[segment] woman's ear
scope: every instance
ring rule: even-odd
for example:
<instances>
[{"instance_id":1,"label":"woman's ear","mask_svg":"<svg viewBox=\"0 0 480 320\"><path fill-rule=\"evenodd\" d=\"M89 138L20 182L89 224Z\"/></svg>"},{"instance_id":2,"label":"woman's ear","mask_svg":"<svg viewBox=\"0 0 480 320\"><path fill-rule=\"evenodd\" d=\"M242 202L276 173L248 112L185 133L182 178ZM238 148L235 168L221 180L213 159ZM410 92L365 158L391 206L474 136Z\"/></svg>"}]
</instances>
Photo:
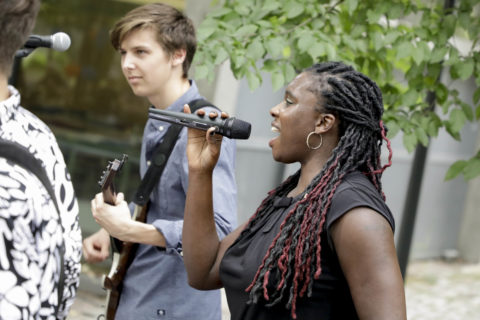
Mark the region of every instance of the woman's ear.
<instances>
[{"instance_id":1,"label":"woman's ear","mask_svg":"<svg viewBox=\"0 0 480 320\"><path fill-rule=\"evenodd\" d=\"M337 119L335 115L327 113L321 113L319 117L316 124L316 130L315 128L316 133L325 133L329 131L336 125L337 121Z\"/></svg>"}]
</instances>

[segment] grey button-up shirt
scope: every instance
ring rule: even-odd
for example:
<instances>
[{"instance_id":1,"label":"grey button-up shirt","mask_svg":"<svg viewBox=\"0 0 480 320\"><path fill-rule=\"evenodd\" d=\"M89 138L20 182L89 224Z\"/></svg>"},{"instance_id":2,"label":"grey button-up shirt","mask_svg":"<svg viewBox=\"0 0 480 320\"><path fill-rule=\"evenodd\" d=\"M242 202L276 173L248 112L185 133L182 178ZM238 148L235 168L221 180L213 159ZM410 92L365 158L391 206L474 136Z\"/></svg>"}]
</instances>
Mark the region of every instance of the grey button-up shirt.
<instances>
[{"instance_id":1,"label":"grey button-up shirt","mask_svg":"<svg viewBox=\"0 0 480 320\"><path fill-rule=\"evenodd\" d=\"M219 290L201 291L191 288L188 284L182 253L182 232L185 201L188 184L188 166L186 154L187 129L184 128L170 156L158 185L154 189L150 198L151 202L147 216L147 223L154 225L165 237L167 245L165 252L149 245L139 245L136 256L127 273L116 318L121 320L144 319L221 320L221 302ZM221 154L213 175L213 196L216 227L220 238L231 232L236 225L237 209L236 196L237 192L235 178L235 141L225 138L222 144ZM149 119L144 130L141 154L140 171L142 178L148 168L148 164L154 149L163 138L171 124L159 120ZM191 87L186 93L170 106L166 110L179 112L183 110L183 105L195 99L201 98L195 82L191 81Z\"/></svg>"}]
</instances>

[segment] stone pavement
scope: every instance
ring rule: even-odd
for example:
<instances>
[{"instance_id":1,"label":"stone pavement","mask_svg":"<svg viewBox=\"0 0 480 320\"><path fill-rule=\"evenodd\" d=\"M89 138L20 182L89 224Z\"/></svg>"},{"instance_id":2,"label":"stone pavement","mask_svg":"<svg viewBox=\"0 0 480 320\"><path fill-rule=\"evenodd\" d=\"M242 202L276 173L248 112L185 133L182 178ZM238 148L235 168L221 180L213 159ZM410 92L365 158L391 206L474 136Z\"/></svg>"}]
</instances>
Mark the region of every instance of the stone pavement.
<instances>
[{"instance_id":1,"label":"stone pavement","mask_svg":"<svg viewBox=\"0 0 480 320\"><path fill-rule=\"evenodd\" d=\"M441 260L430 260L426 261L417 261L408 263L407 278L405 289L407 302L407 314L409 320L480 320L480 264L469 264L458 262L448 262ZM97 319L98 315L102 313L105 299L104 292L101 288L101 277L90 270L88 265L84 265L80 282L81 282L76 299L67 320L88 320ZM225 303L223 303L224 308L223 320L229 319L229 313Z\"/></svg>"}]
</instances>

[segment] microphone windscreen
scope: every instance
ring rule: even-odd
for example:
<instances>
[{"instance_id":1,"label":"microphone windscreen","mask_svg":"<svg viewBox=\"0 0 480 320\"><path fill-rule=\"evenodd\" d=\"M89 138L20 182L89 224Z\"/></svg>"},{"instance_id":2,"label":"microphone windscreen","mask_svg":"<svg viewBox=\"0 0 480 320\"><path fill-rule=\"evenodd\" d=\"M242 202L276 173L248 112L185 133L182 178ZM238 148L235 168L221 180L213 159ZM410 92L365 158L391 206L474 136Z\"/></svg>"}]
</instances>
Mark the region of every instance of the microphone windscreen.
<instances>
[{"instance_id":1,"label":"microphone windscreen","mask_svg":"<svg viewBox=\"0 0 480 320\"><path fill-rule=\"evenodd\" d=\"M248 139L250 135L251 131L251 124L245 121L238 119L234 119L234 120L231 127L231 137L237 139Z\"/></svg>"},{"instance_id":2,"label":"microphone windscreen","mask_svg":"<svg viewBox=\"0 0 480 320\"><path fill-rule=\"evenodd\" d=\"M58 51L65 51L69 48L71 44L71 40L69 36L65 33L63 32L59 32L52 35L52 46L51 48Z\"/></svg>"}]
</instances>

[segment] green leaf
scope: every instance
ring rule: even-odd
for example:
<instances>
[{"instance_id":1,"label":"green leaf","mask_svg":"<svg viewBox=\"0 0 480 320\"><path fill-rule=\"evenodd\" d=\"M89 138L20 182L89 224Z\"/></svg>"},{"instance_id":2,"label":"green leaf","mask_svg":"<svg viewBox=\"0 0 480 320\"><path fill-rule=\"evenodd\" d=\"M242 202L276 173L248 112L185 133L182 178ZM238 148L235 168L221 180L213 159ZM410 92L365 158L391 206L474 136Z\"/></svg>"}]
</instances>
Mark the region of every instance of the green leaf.
<instances>
[{"instance_id":1,"label":"green leaf","mask_svg":"<svg viewBox=\"0 0 480 320\"><path fill-rule=\"evenodd\" d=\"M476 89L473 95L473 100L474 104L477 104L480 100L480 87Z\"/></svg>"},{"instance_id":2,"label":"green leaf","mask_svg":"<svg viewBox=\"0 0 480 320\"><path fill-rule=\"evenodd\" d=\"M291 19L296 17L303 13L304 9L304 8L303 4L299 3L296 1L289 1L285 6L284 10L286 13L287 18Z\"/></svg>"},{"instance_id":3,"label":"green leaf","mask_svg":"<svg viewBox=\"0 0 480 320\"><path fill-rule=\"evenodd\" d=\"M473 158L468 161L466 166L464 170L464 175L466 180L470 180L480 175L480 159L478 158Z\"/></svg>"},{"instance_id":4,"label":"green leaf","mask_svg":"<svg viewBox=\"0 0 480 320\"><path fill-rule=\"evenodd\" d=\"M247 80L250 90L252 90L252 91L259 87L261 83L261 79L259 78L255 72L247 72L246 75Z\"/></svg>"},{"instance_id":5,"label":"green leaf","mask_svg":"<svg viewBox=\"0 0 480 320\"><path fill-rule=\"evenodd\" d=\"M399 36L400 36L400 32L399 32L396 30L391 30L389 29L385 34L385 36L384 40L385 44L391 44L395 41L396 41Z\"/></svg>"},{"instance_id":6,"label":"green leaf","mask_svg":"<svg viewBox=\"0 0 480 320\"><path fill-rule=\"evenodd\" d=\"M353 15L352 14L356 9L358 5L358 0L346 0L345 3L349 15Z\"/></svg>"},{"instance_id":7,"label":"green leaf","mask_svg":"<svg viewBox=\"0 0 480 320\"><path fill-rule=\"evenodd\" d=\"M286 82L290 82L297 74L297 73L291 63L285 63L283 66L284 81Z\"/></svg>"},{"instance_id":8,"label":"green leaf","mask_svg":"<svg viewBox=\"0 0 480 320\"><path fill-rule=\"evenodd\" d=\"M274 91L276 91L282 87L285 83L285 80L282 72L274 72L272 75L272 86Z\"/></svg>"},{"instance_id":9,"label":"green leaf","mask_svg":"<svg viewBox=\"0 0 480 320\"><path fill-rule=\"evenodd\" d=\"M456 177L461 173L462 173L467 164L467 161L463 160L459 160L452 164L448 170L445 176L445 180L447 181L452 179Z\"/></svg>"},{"instance_id":10,"label":"green leaf","mask_svg":"<svg viewBox=\"0 0 480 320\"><path fill-rule=\"evenodd\" d=\"M318 59L318 57L324 56L325 54L325 46L323 43L323 42L318 41L310 44L310 46L307 51L310 56L313 60L314 61Z\"/></svg>"},{"instance_id":11,"label":"green leaf","mask_svg":"<svg viewBox=\"0 0 480 320\"><path fill-rule=\"evenodd\" d=\"M473 59L466 59L465 61L461 61L457 63L453 66L455 69L457 73L462 80L466 80L472 76L474 69L474 63Z\"/></svg>"},{"instance_id":12,"label":"green leaf","mask_svg":"<svg viewBox=\"0 0 480 320\"><path fill-rule=\"evenodd\" d=\"M251 24L240 27L235 33L235 37L238 38L244 38L244 37L253 35L258 29L259 28L255 25Z\"/></svg>"},{"instance_id":13,"label":"green leaf","mask_svg":"<svg viewBox=\"0 0 480 320\"><path fill-rule=\"evenodd\" d=\"M222 47L221 47L216 51L216 55L214 63L216 65L222 64L221 63L228 59L229 55L227 51Z\"/></svg>"},{"instance_id":14,"label":"green leaf","mask_svg":"<svg viewBox=\"0 0 480 320\"><path fill-rule=\"evenodd\" d=\"M408 132L404 132L403 141L403 143L406 148L408 152L413 152L418 142L417 137L415 134L416 133L411 132L407 133Z\"/></svg>"},{"instance_id":15,"label":"green leaf","mask_svg":"<svg viewBox=\"0 0 480 320\"><path fill-rule=\"evenodd\" d=\"M373 43L374 50L377 51L378 51L384 47L384 43L382 34L379 32L374 32L371 39Z\"/></svg>"},{"instance_id":16,"label":"green leaf","mask_svg":"<svg viewBox=\"0 0 480 320\"><path fill-rule=\"evenodd\" d=\"M195 78L202 79L206 78L209 72L209 68L207 66L203 65L198 65L200 66L196 66L194 72L195 70Z\"/></svg>"},{"instance_id":17,"label":"green leaf","mask_svg":"<svg viewBox=\"0 0 480 320\"><path fill-rule=\"evenodd\" d=\"M402 104L405 106L411 106L415 104L416 104L418 97L418 92L414 89L409 89L402 97Z\"/></svg>"},{"instance_id":18,"label":"green leaf","mask_svg":"<svg viewBox=\"0 0 480 320\"><path fill-rule=\"evenodd\" d=\"M437 83L437 85L435 88L435 92L436 98L438 103L443 105L444 104L448 97L448 90L446 87L446 86L441 83Z\"/></svg>"},{"instance_id":19,"label":"green leaf","mask_svg":"<svg viewBox=\"0 0 480 320\"><path fill-rule=\"evenodd\" d=\"M417 139L422 145L426 147L429 143L429 139L425 131L422 127L416 127L415 132Z\"/></svg>"},{"instance_id":20,"label":"green leaf","mask_svg":"<svg viewBox=\"0 0 480 320\"><path fill-rule=\"evenodd\" d=\"M404 41L397 47L396 52L396 59L400 59L408 57L411 55L414 49L414 48L411 42L407 41Z\"/></svg>"},{"instance_id":21,"label":"green leaf","mask_svg":"<svg viewBox=\"0 0 480 320\"><path fill-rule=\"evenodd\" d=\"M216 26L201 27L199 28L197 34L198 32L197 38L199 42L208 39L218 28L218 26L214 25Z\"/></svg>"},{"instance_id":22,"label":"green leaf","mask_svg":"<svg viewBox=\"0 0 480 320\"><path fill-rule=\"evenodd\" d=\"M280 7L280 5L279 1L275 0L265 0L262 7L262 10L270 12L276 10Z\"/></svg>"},{"instance_id":23,"label":"green leaf","mask_svg":"<svg viewBox=\"0 0 480 320\"><path fill-rule=\"evenodd\" d=\"M264 56L265 52L265 50L259 38L255 38L247 47L247 54L250 58L254 60L258 60Z\"/></svg>"},{"instance_id":24,"label":"green leaf","mask_svg":"<svg viewBox=\"0 0 480 320\"><path fill-rule=\"evenodd\" d=\"M418 46L418 44L417 43L417 47L413 47L412 54L413 59L417 65L419 65L423 62L424 58L424 51L422 47Z\"/></svg>"},{"instance_id":25,"label":"green leaf","mask_svg":"<svg viewBox=\"0 0 480 320\"><path fill-rule=\"evenodd\" d=\"M469 121L473 121L474 120L474 116L472 108L470 105L464 102L460 102L460 105L464 114Z\"/></svg>"},{"instance_id":26,"label":"green leaf","mask_svg":"<svg viewBox=\"0 0 480 320\"><path fill-rule=\"evenodd\" d=\"M268 39L266 43L265 42L265 46L267 50L272 56L273 57L277 57L282 55L283 46L286 41L287 40L282 37L273 37L275 38Z\"/></svg>"},{"instance_id":27,"label":"green leaf","mask_svg":"<svg viewBox=\"0 0 480 320\"><path fill-rule=\"evenodd\" d=\"M449 122L450 124L450 128L454 133L458 133L463 127L465 123L466 119L466 117L463 111L459 109L455 109L451 111L450 116Z\"/></svg>"},{"instance_id":28,"label":"green leaf","mask_svg":"<svg viewBox=\"0 0 480 320\"><path fill-rule=\"evenodd\" d=\"M386 126L388 130L387 132L387 136L389 139L393 139L398 133L400 131L400 127L397 123L396 121L386 121L385 127Z\"/></svg>"},{"instance_id":29,"label":"green leaf","mask_svg":"<svg viewBox=\"0 0 480 320\"><path fill-rule=\"evenodd\" d=\"M246 62L246 58L244 54L244 52L238 51L237 51L235 55L231 55L231 63L233 64L234 68L241 68Z\"/></svg>"},{"instance_id":30,"label":"green leaf","mask_svg":"<svg viewBox=\"0 0 480 320\"><path fill-rule=\"evenodd\" d=\"M308 52L308 50L313 46L311 45L315 45L319 43L319 41L317 41L313 35L309 34L303 34L299 39L297 45L300 50L300 52Z\"/></svg>"},{"instance_id":31,"label":"green leaf","mask_svg":"<svg viewBox=\"0 0 480 320\"><path fill-rule=\"evenodd\" d=\"M282 54L284 58L289 58L291 55L291 47L287 45L287 46L284 47L282 51Z\"/></svg>"},{"instance_id":32,"label":"green leaf","mask_svg":"<svg viewBox=\"0 0 480 320\"><path fill-rule=\"evenodd\" d=\"M272 73L273 71L277 70L278 66L276 62L277 61L275 61L271 59L266 59L268 60L265 60L263 65L262 70Z\"/></svg>"},{"instance_id":33,"label":"green leaf","mask_svg":"<svg viewBox=\"0 0 480 320\"><path fill-rule=\"evenodd\" d=\"M329 60L335 60L337 52L334 46L329 43L326 43L325 45L327 56Z\"/></svg>"},{"instance_id":34,"label":"green leaf","mask_svg":"<svg viewBox=\"0 0 480 320\"><path fill-rule=\"evenodd\" d=\"M476 119L479 120L480 118L480 104L478 107L477 105L476 112Z\"/></svg>"},{"instance_id":35,"label":"green leaf","mask_svg":"<svg viewBox=\"0 0 480 320\"><path fill-rule=\"evenodd\" d=\"M432 52L430 59L430 62L433 63L437 63L443 60L445 57L448 51L448 48L446 47L440 47L442 48L435 47Z\"/></svg>"},{"instance_id":36,"label":"green leaf","mask_svg":"<svg viewBox=\"0 0 480 320\"><path fill-rule=\"evenodd\" d=\"M446 35L448 39L449 38L454 34L457 21L457 17L454 15L447 15L444 19L441 27L446 31Z\"/></svg>"},{"instance_id":37,"label":"green leaf","mask_svg":"<svg viewBox=\"0 0 480 320\"><path fill-rule=\"evenodd\" d=\"M370 24L374 24L377 23L382 15L382 12L379 12L371 10L367 10L367 19Z\"/></svg>"},{"instance_id":38,"label":"green leaf","mask_svg":"<svg viewBox=\"0 0 480 320\"><path fill-rule=\"evenodd\" d=\"M222 7L220 8L215 10L210 13L209 12L209 17L213 18L217 18L223 16L224 16L232 12L232 9L224 7Z\"/></svg>"}]
</instances>

